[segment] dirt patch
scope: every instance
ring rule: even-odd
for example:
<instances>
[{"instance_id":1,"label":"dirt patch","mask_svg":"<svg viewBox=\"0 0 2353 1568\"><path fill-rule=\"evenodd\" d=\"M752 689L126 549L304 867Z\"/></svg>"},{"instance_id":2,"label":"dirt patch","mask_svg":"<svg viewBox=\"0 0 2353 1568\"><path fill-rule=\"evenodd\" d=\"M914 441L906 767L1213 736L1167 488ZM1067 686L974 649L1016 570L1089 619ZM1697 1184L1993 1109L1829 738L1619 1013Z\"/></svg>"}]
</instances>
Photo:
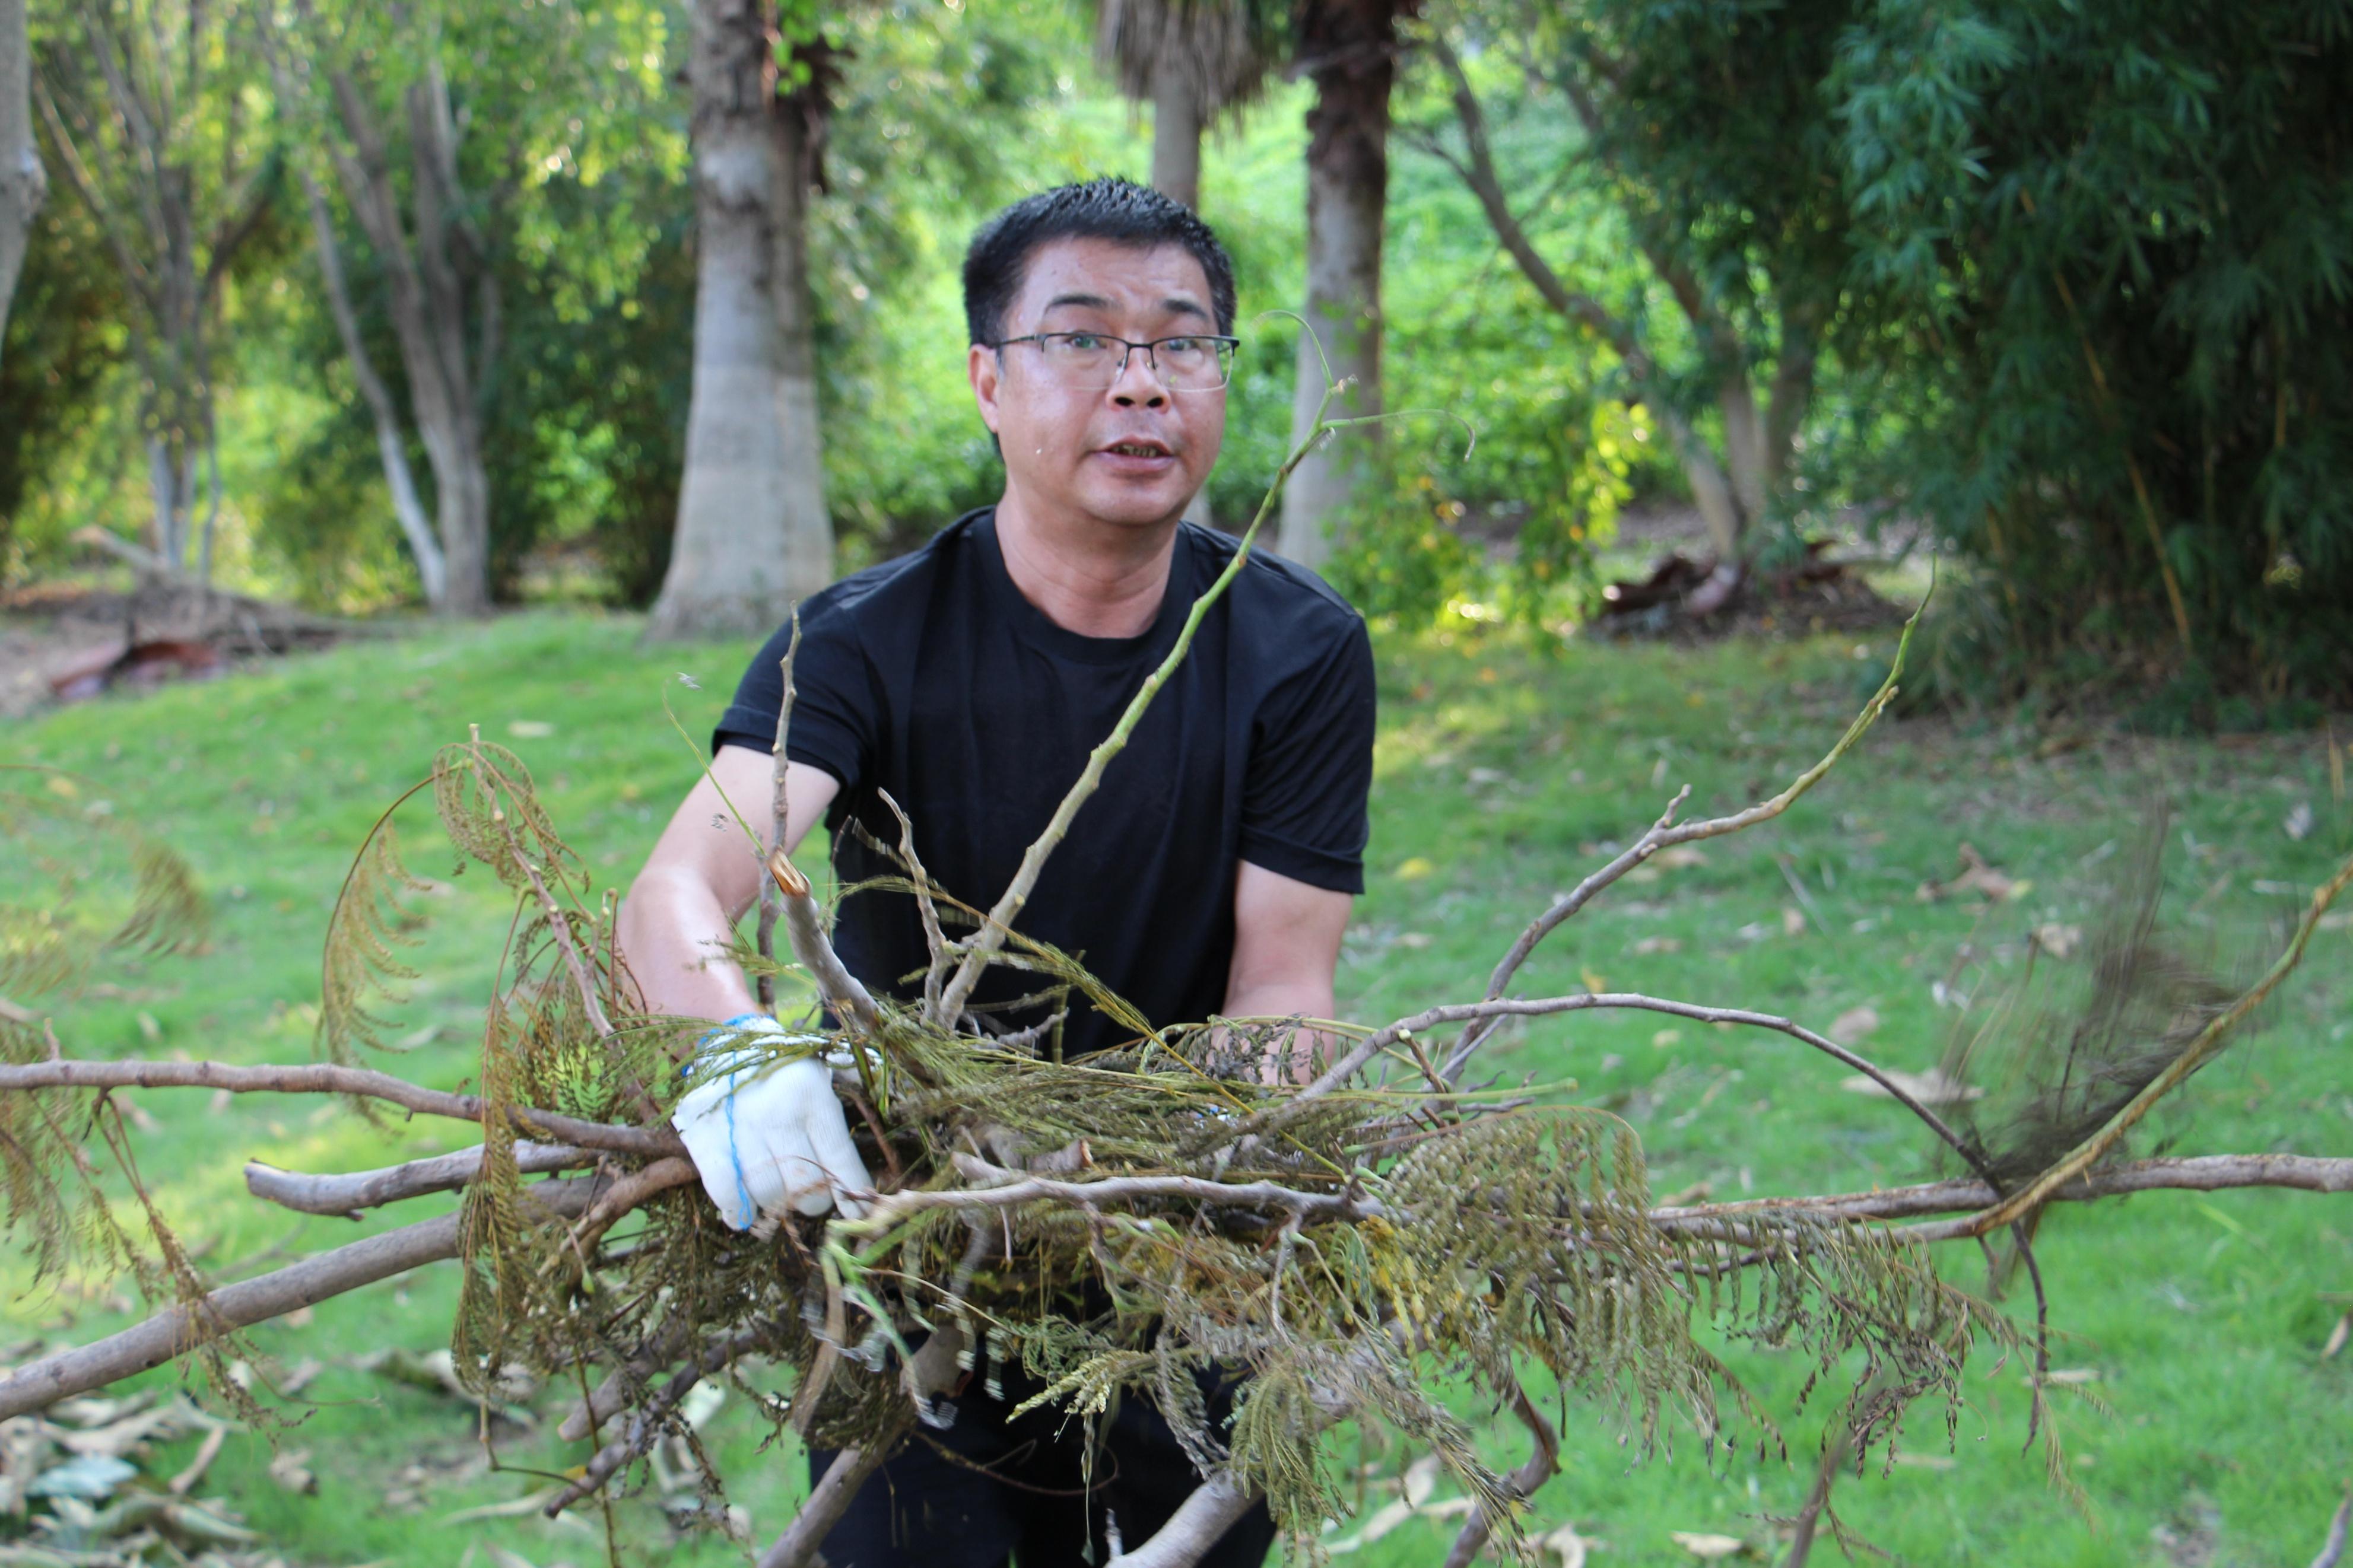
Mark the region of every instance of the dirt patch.
<instances>
[{"instance_id":1,"label":"dirt patch","mask_svg":"<svg viewBox=\"0 0 2353 1568\"><path fill-rule=\"evenodd\" d=\"M329 647L359 628L314 617L289 606L221 592L205 592L162 583L146 583L127 593L80 584L52 582L0 593L0 719L25 717L49 706L88 699L107 690L142 688L176 680L216 679L244 664L301 649Z\"/></svg>"},{"instance_id":2,"label":"dirt patch","mask_svg":"<svg viewBox=\"0 0 2353 1568\"><path fill-rule=\"evenodd\" d=\"M1796 565L1778 570L1757 569L1740 576L1718 571L1713 557L1670 551L1644 578L1615 581L1604 589L1604 603L1589 626L1603 637L1646 638L1689 644L1742 636L1810 635L1825 632L1864 633L1904 624L1909 609L1879 595L1863 577L1861 563L1841 557L1829 541L1816 541Z\"/></svg>"}]
</instances>

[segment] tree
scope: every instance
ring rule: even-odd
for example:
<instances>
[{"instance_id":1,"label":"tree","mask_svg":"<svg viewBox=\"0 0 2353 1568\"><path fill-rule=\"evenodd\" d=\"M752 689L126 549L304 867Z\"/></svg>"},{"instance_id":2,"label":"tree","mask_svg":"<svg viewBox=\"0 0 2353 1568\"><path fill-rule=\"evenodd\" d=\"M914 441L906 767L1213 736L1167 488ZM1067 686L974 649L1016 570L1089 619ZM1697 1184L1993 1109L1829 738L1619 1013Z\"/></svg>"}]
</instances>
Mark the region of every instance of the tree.
<instances>
[{"instance_id":1,"label":"tree","mask_svg":"<svg viewBox=\"0 0 2353 1568\"><path fill-rule=\"evenodd\" d=\"M2153 721L2245 723L2353 697L2353 37L2339 6L2096 3L2054 11L1991 1L1949 8L1903 4L1863 10L1842 36L1823 90L1855 219L1857 279L1886 293L1880 327L1850 351L1879 375L1895 415L1883 479L1981 565L1988 585L1957 622L1945 677L1980 689L2171 687Z\"/></svg>"},{"instance_id":2,"label":"tree","mask_svg":"<svg viewBox=\"0 0 2353 1568\"><path fill-rule=\"evenodd\" d=\"M1343 384L1339 406L1345 416L1368 417L1381 413L1381 274L1391 99L1400 48L1398 22L1419 9L1419 0L1301 0L1293 15L1295 69L1314 81L1317 98L1307 114L1306 279L1293 422L1294 437L1312 428L1327 384ZM1330 552L1332 517L1356 489L1371 426L1333 437L1307 458L1284 496L1280 545L1285 555L1313 567Z\"/></svg>"},{"instance_id":3,"label":"tree","mask_svg":"<svg viewBox=\"0 0 2353 1568\"><path fill-rule=\"evenodd\" d=\"M0 341L4 341L9 309L30 237L32 224L47 192L46 174L34 137L31 118L31 63L26 0L0 0Z\"/></svg>"},{"instance_id":4,"label":"tree","mask_svg":"<svg viewBox=\"0 0 2353 1568\"><path fill-rule=\"evenodd\" d=\"M690 51L698 257L693 376L684 468L670 565L646 631L652 640L749 635L775 627L796 602L824 586L833 577L833 529L825 500L807 230L831 92L831 51L815 27L792 46L780 70L767 0L695 0Z\"/></svg>"},{"instance_id":5,"label":"tree","mask_svg":"<svg viewBox=\"0 0 2353 1568\"><path fill-rule=\"evenodd\" d=\"M1282 48L1282 16L1263 0L1103 0L1098 8L1097 57L1124 96L1154 108L1152 186L1196 211L1200 207L1200 145L1204 133L1224 117L1255 101Z\"/></svg>"},{"instance_id":6,"label":"tree","mask_svg":"<svg viewBox=\"0 0 2353 1568\"><path fill-rule=\"evenodd\" d=\"M141 374L140 420L153 502L151 566L209 583L214 531L221 503L214 379L214 341L224 287L238 251L268 215L277 172L275 160L256 155L262 138L246 121L243 76L233 38L244 23L238 10L174 0L110 0L80 10L79 50L58 45L47 50L34 91L67 182L97 219L132 299L132 348ZM200 486L206 498L201 521L195 510Z\"/></svg>"},{"instance_id":7,"label":"tree","mask_svg":"<svg viewBox=\"0 0 2353 1568\"><path fill-rule=\"evenodd\" d=\"M1813 395L1820 346L1842 305L1849 253L1835 144L1819 90L1850 7L1842 2L1780 6L1730 0L1695 6L1636 0L1600 0L1567 10L1525 6L1472 33L1467 16L1450 16L1432 28L1430 44L1453 111L1457 140L1419 130L1415 143L1451 166L1476 196L1502 247L1548 308L1593 332L1615 353L1630 389L1663 427L1708 530L1715 570L1687 607L1704 615L1737 591L1753 559L1760 524L1780 501ZM1575 284L1535 246L1496 162L1486 115L1456 40L1470 37L1509 59L1514 77L1568 107L1586 135L1555 184L1581 184L1605 196L1680 317L1680 331L1662 330L1639 297L1609 301Z\"/></svg>"}]
</instances>

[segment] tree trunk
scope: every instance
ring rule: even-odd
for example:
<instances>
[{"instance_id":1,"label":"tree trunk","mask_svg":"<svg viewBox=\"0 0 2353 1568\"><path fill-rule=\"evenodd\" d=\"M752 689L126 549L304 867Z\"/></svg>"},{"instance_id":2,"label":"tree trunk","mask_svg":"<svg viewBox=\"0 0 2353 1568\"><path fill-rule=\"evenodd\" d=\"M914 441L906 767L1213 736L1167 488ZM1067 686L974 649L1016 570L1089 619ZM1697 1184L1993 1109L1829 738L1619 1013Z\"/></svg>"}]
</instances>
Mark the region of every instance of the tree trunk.
<instances>
[{"instance_id":1,"label":"tree trunk","mask_svg":"<svg viewBox=\"0 0 2353 1568\"><path fill-rule=\"evenodd\" d=\"M830 529L817 532L824 516L817 450L813 353L807 349L806 273L798 220L807 172L777 167L790 137L779 134L765 16L757 0L695 0L690 59L697 200L698 276L692 378L684 468L671 561L646 633L652 641L759 634L776 626L797 601L830 579ZM789 179L800 194L791 212L777 210Z\"/></svg>"},{"instance_id":2,"label":"tree trunk","mask_svg":"<svg viewBox=\"0 0 2353 1568\"><path fill-rule=\"evenodd\" d=\"M1152 184L1162 194L1198 212L1200 199L1201 144L1205 128L1199 98L1194 84L1186 73L1165 63L1157 69L1154 82L1154 129ZM1206 486L1189 500L1184 517L1205 527L1213 525Z\"/></svg>"},{"instance_id":3,"label":"tree trunk","mask_svg":"<svg viewBox=\"0 0 2353 1568\"><path fill-rule=\"evenodd\" d=\"M31 118L30 54L27 32L26 0L0 0L0 340L4 340L10 303L28 244L31 226L47 193L47 181L33 134Z\"/></svg>"},{"instance_id":4,"label":"tree trunk","mask_svg":"<svg viewBox=\"0 0 2353 1568\"><path fill-rule=\"evenodd\" d=\"M409 547L428 606L438 612L447 609L448 572L441 546L419 493L408 458L396 404L365 348L342 264L340 250L325 195L307 166L297 170L306 198L322 280L333 319L364 400L368 405L396 520Z\"/></svg>"},{"instance_id":5,"label":"tree trunk","mask_svg":"<svg viewBox=\"0 0 2353 1568\"><path fill-rule=\"evenodd\" d=\"M1165 62L1155 73L1153 90L1154 118L1152 183L1155 189L1193 210L1199 210L1201 142L1205 128L1198 96L1185 71Z\"/></svg>"},{"instance_id":6,"label":"tree trunk","mask_svg":"<svg viewBox=\"0 0 2353 1568\"><path fill-rule=\"evenodd\" d=\"M1303 10L1299 53L1318 91L1308 116L1307 285L1294 404L1293 439L1308 433L1330 380L1349 383L1328 412L1334 417L1371 416L1382 411L1380 286L1390 92L1396 71L1396 0L1317 0ZM1330 554L1332 514L1355 490L1373 434L1367 427L1335 435L1300 464L1284 493L1281 537L1282 553L1313 568Z\"/></svg>"}]
</instances>

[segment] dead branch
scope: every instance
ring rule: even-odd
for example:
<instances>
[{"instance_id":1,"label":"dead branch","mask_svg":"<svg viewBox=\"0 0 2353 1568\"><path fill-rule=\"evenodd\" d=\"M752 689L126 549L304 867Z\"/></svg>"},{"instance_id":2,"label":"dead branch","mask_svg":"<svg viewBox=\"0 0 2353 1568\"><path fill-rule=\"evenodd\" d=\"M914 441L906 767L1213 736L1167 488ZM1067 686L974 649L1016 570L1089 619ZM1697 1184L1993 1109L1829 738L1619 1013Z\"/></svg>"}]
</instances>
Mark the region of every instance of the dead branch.
<instances>
[{"instance_id":1,"label":"dead branch","mask_svg":"<svg viewBox=\"0 0 2353 1568\"><path fill-rule=\"evenodd\" d=\"M782 1534L757 1558L756 1568L808 1568L821 1561L821 1543L870 1476L898 1446L915 1421L915 1402L952 1387L959 1374L957 1363L966 1342L962 1329L954 1323L943 1323L913 1355L904 1372L902 1384L910 1397L885 1442L841 1449Z\"/></svg>"},{"instance_id":2,"label":"dead branch","mask_svg":"<svg viewBox=\"0 0 2353 1568\"><path fill-rule=\"evenodd\" d=\"M1256 1499L1223 1473L1199 1485L1159 1530L1133 1551L1113 1555L1108 1568L1190 1568L1250 1510Z\"/></svg>"},{"instance_id":3,"label":"dead branch","mask_svg":"<svg viewBox=\"0 0 2353 1568\"><path fill-rule=\"evenodd\" d=\"M792 673L800 637L798 608L794 606L788 647L779 661L780 685L779 708L772 748L771 826L769 844L773 849L787 848L789 806L787 738L790 714L796 694ZM772 877L762 879L755 931L755 949L762 959L774 959L774 932L780 909L778 886ZM755 979L755 999L762 1010L773 1014L775 1007L774 975L764 972Z\"/></svg>"},{"instance_id":4,"label":"dead branch","mask_svg":"<svg viewBox=\"0 0 2353 1568\"><path fill-rule=\"evenodd\" d=\"M2321 1552L2313 1562L2311 1568L2337 1568L2344 1557L2348 1542L2348 1526L2353 1524L2353 1487L2348 1487L2346 1498L2336 1511Z\"/></svg>"},{"instance_id":5,"label":"dead branch","mask_svg":"<svg viewBox=\"0 0 2353 1568\"><path fill-rule=\"evenodd\" d=\"M0 1420L38 1410L62 1399L156 1367L222 1335L431 1262L456 1258L460 1248L462 1215L454 1213L344 1245L276 1271L212 1291L194 1309L178 1302L139 1324L104 1339L33 1361L0 1380ZM596 1182L584 1178L537 1184L525 1191L554 1215L571 1218L588 1208Z\"/></svg>"},{"instance_id":6,"label":"dead branch","mask_svg":"<svg viewBox=\"0 0 2353 1568\"><path fill-rule=\"evenodd\" d=\"M575 1479L544 1505L542 1512L552 1520L577 1501L595 1494L659 1441L670 1414L704 1378L769 1341L767 1330L750 1328L706 1348L705 1352L631 1415L627 1432L601 1447Z\"/></svg>"},{"instance_id":7,"label":"dead branch","mask_svg":"<svg viewBox=\"0 0 2353 1568\"><path fill-rule=\"evenodd\" d=\"M585 1258L614 1223L660 1192L698 1181L700 1175L692 1160L683 1156L670 1156L652 1163L615 1181L575 1225L568 1245L574 1258Z\"/></svg>"},{"instance_id":8,"label":"dead branch","mask_svg":"<svg viewBox=\"0 0 2353 1568\"><path fill-rule=\"evenodd\" d=\"M880 1028L881 1013L868 990L845 966L831 945L823 917L806 876L799 872L780 845L770 851L765 868L781 902L784 921L794 955L813 978L821 997L838 1019L867 1033Z\"/></svg>"},{"instance_id":9,"label":"dead branch","mask_svg":"<svg viewBox=\"0 0 2353 1568\"><path fill-rule=\"evenodd\" d=\"M1515 1390L1514 1412L1529 1431L1534 1444L1528 1459L1504 1481L1508 1494L1514 1502L1524 1502L1558 1470L1558 1439L1549 1422L1532 1405L1524 1388ZM1476 1506L1458 1534L1445 1560L1444 1568L1470 1568L1489 1539L1497 1521L1490 1519L1483 1506Z\"/></svg>"},{"instance_id":10,"label":"dead branch","mask_svg":"<svg viewBox=\"0 0 2353 1568\"><path fill-rule=\"evenodd\" d=\"M1359 1194L1308 1192L1266 1182L1228 1184L1207 1178L1175 1175L1133 1175L1090 1182L1069 1182L1015 1173L960 1152L953 1157L960 1173L969 1181L987 1181L997 1184L954 1189L911 1190L878 1196L862 1220L848 1223L846 1228L881 1233L914 1213L939 1208L1001 1208L1046 1200L1096 1206L1149 1198L1176 1198L1244 1206L1266 1205L1301 1214L1330 1215L1345 1218L1376 1216L1388 1212L1378 1200Z\"/></svg>"},{"instance_id":11,"label":"dead branch","mask_svg":"<svg viewBox=\"0 0 2353 1568\"><path fill-rule=\"evenodd\" d=\"M1814 1539L1838 1473L1852 1448L1852 1431L1842 1429L1837 1440L1826 1444L1820 1459L1817 1476L1795 1521L1791 1544L1781 1568L1806 1568Z\"/></svg>"},{"instance_id":12,"label":"dead branch","mask_svg":"<svg viewBox=\"0 0 2353 1568\"><path fill-rule=\"evenodd\" d=\"M2251 1187L2279 1187L2323 1193L2353 1192L2353 1158L2263 1153L2150 1159L2113 1167L2074 1179L2054 1192L2052 1201L2080 1202L2154 1190L2216 1191ZM1821 1217L1893 1219L1978 1208L1994 1200L1991 1187L1981 1181L1964 1179L1841 1194L1746 1200L1735 1203L1652 1209L1651 1222L1666 1227L1689 1220L1801 1212Z\"/></svg>"},{"instance_id":13,"label":"dead branch","mask_svg":"<svg viewBox=\"0 0 2353 1568\"><path fill-rule=\"evenodd\" d=\"M479 1146L395 1166L343 1174L315 1174L282 1170L258 1161L248 1163L244 1174L248 1192L259 1198L301 1212L359 1219L360 1211L422 1195L461 1188L478 1178L482 1152ZM593 1163L596 1155L586 1148L518 1141L512 1150L520 1173L537 1174Z\"/></svg>"},{"instance_id":14,"label":"dead branch","mask_svg":"<svg viewBox=\"0 0 2353 1568\"><path fill-rule=\"evenodd\" d=\"M480 1124L484 1105L480 1097L429 1089L377 1070L320 1063L242 1066L211 1061L182 1062L145 1060L97 1061L64 1058L0 1067L0 1091L46 1089L200 1088L245 1092L346 1094L383 1100L416 1112ZM512 1106L507 1114L518 1132L589 1148L654 1158L684 1153L684 1145L666 1125L648 1128L595 1122L525 1106Z\"/></svg>"}]
</instances>

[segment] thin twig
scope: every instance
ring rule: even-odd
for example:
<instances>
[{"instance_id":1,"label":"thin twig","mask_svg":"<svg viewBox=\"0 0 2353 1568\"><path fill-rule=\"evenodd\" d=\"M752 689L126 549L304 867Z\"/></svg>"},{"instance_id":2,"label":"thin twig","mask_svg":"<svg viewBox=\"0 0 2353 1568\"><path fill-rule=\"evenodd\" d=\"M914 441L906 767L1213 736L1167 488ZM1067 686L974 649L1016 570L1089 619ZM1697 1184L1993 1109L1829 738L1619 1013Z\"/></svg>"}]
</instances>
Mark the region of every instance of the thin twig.
<instances>
[{"instance_id":1,"label":"thin twig","mask_svg":"<svg viewBox=\"0 0 2353 1568\"><path fill-rule=\"evenodd\" d=\"M772 749L772 827L770 845L776 849L786 849L789 815L787 741L789 719L796 694L792 675L801 632L797 605L792 612L787 648L781 658L779 707ZM756 952L763 960L774 960L774 931L780 908L778 887L773 878L763 878L755 934ZM775 1007L774 975L764 971L755 980L756 997L762 1011L773 1014Z\"/></svg>"},{"instance_id":2,"label":"thin twig","mask_svg":"<svg viewBox=\"0 0 2353 1568\"><path fill-rule=\"evenodd\" d=\"M1547 1419L1533 1405L1524 1388L1514 1387L1514 1412L1531 1433L1532 1450L1528 1458L1505 1479L1505 1493L1514 1503L1523 1503L1558 1470L1558 1438ZM1445 1560L1444 1568L1470 1568L1492 1534L1495 1524L1482 1505L1475 1506L1455 1539Z\"/></svg>"}]
</instances>

